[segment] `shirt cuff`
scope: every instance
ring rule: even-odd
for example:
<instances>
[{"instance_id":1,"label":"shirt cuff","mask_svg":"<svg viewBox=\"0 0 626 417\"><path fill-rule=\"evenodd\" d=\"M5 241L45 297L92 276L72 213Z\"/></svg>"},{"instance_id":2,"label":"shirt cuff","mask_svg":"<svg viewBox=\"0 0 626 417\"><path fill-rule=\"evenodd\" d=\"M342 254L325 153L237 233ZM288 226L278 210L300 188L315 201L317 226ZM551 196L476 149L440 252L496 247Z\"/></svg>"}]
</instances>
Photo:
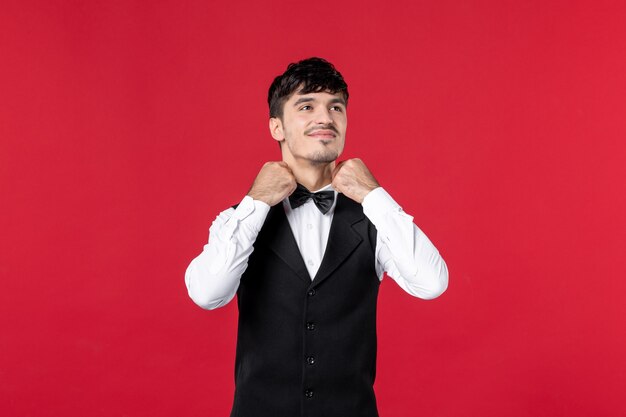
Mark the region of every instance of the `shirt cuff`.
<instances>
[{"instance_id":1,"label":"shirt cuff","mask_svg":"<svg viewBox=\"0 0 626 417\"><path fill-rule=\"evenodd\" d=\"M413 217L404 212L402 207L390 196L388 192L381 187L377 187L365 196L362 203L364 213L372 222L375 226L379 226L383 221L384 218L390 213L401 213L412 218Z\"/></svg>"},{"instance_id":2,"label":"shirt cuff","mask_svg":"<svg viewBox=\"0 0 626 417\"><path fill-rule=\"evenodd\" d=\"M260 200L255 200L250 196L246 195L238 205L233 214L222 230L223 236L225 238L230 239L235 230L240 223L244 226L252 230L256 233L260 232L270 209L270 206L266 203Z\"/></svg>"},{"instance_id":3,"label":"shirt cuff","mask_svg":"<svg viewBox=\"0 0 626 417\"><path fill-rule=\"evenodd\" d=\"M245 221L246 225L252 227L259 232L264 223L270 209L270 206L266 203L260 200L256 200L247 194L242 200L235 211L234 216L236 218L240 221Z\"/></svg>"}]
</instances>

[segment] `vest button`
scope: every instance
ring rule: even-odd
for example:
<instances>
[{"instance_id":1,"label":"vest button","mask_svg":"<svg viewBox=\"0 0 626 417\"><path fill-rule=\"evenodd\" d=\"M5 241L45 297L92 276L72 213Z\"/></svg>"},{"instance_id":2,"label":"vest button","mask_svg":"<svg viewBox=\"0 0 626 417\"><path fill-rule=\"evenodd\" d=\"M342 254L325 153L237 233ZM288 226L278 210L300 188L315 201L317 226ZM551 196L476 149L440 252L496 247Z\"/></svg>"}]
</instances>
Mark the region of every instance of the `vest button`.
<instances>
[{"instance_id":1,"label":"vest button","mask_svg":"<svg viewBox=\"0 0 626 417\"><path fill-rule=\"evenodd\" d=\"M315 358L312 356L308 356L306 360L309 365L314 365L315 363Z\"/></svg>"},{"instance_id":2,"label":"vest button","mask_svg":"<svg viewBox=\"0 0 626 417\"><path fill-rule=\"evenodd\" d=\"M316 290L314 289L312 289L308 291L308 296L311 297L315 295L316 294Z\"/></svg>"},{"instance_id":3,"label":"vest button","mask_svg":"<svg viewBox=\"0 0 626 417\"><path fill-rule=\"evenodd\" d=\"M313 390L309 389L306 389L304 393L307 398L312 398L314 393Z\"/></svg>"},{"instance_id":4,"label":"vest button","mask_svg":"<svg viewBox=\"0 0 626 417\"><path fill-rule=\"evenodd\" d=\"M314 330L315 328L315 323L311 322L307 322L306 326L307 330Z\"/></svg>"}]
</instances>

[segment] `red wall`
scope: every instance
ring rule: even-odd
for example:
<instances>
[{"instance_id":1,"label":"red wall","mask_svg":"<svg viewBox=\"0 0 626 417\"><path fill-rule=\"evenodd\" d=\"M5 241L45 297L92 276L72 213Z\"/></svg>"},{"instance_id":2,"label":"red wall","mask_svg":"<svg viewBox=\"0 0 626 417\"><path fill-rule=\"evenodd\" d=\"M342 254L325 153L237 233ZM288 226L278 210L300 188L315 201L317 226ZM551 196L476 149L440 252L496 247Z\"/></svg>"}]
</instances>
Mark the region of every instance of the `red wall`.
<instances>
[{"instance_id":1,"label":"red wall","mask_svg":"<svg viewBox=\"0 0 626 417\"><path fill-rule=\"evenodd\" d=\"M0 406L1 416L227 416L232 402L236 304L211 312L196 307L186 294L184 269L207 241L209 224L220 211L242 200L263 162L281 158L268 132L266 94L271 80L291 62L313 55L329 58L345 76L351 92L346 150L340 159L359 157L437 246L450 268L448 292L432 302L409 297L389 277L384 279L379 302L379 356L376 387L382 417L423 416L623 416L626 406L619 393L626 390L625 282L626 198L626 4L618 1L495 1L299 2L123 1L4 1L0 15Z\"/></svg>"}]
</instances>

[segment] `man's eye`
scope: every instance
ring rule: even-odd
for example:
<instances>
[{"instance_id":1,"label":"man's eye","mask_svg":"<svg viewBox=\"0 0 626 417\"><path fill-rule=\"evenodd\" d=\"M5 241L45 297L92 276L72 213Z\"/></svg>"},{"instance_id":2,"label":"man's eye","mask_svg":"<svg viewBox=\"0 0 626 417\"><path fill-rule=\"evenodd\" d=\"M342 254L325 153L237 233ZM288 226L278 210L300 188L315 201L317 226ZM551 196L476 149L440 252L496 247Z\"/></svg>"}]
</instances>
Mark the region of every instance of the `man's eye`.
<instances>
[{"instance_id":1,"label":"man's eye","mask_svg":"<svg viewBox=\"0 0 626 417\"><path fill-rule=\"evenodd\" d=\"M332 107L332 108L337 110L341 112L342 110L343 109L339 106L336 106Z\"/></svg>"},{"instance_id":2,"label":"man's eye","mask_svg":"<svg viewBox=\"0 0 626 417\"><path fill-rule=\"evenodd\" d=\"M305 108L309 108L312 106L306 105L302 107L301 106L301 110L304 110Z\"/></svg>"}]
</instances>

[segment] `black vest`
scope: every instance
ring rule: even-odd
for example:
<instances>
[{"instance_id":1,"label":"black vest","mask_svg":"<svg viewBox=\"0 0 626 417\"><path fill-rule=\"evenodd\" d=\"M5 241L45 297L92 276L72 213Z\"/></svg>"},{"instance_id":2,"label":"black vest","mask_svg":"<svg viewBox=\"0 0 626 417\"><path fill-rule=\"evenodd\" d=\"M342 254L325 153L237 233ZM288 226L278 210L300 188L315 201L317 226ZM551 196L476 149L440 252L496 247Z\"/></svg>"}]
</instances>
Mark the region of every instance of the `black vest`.
<instances>
[{"instance_id":1,"label":"black vest","mask_svg":"<svg viewBox=\"0 0 626 417\"><path fill-rule=\"evenodd\" d=\"M235 371L236 387L231 417L379 417L373 387L376 369L376 305L380 282L375 271L376 228L365 215L360 204L339 193L329 233L329 238L320 268L312 282L281 203L272 207L258 236L237 292L239 315Z\"/></svg>"}]
</instances>

